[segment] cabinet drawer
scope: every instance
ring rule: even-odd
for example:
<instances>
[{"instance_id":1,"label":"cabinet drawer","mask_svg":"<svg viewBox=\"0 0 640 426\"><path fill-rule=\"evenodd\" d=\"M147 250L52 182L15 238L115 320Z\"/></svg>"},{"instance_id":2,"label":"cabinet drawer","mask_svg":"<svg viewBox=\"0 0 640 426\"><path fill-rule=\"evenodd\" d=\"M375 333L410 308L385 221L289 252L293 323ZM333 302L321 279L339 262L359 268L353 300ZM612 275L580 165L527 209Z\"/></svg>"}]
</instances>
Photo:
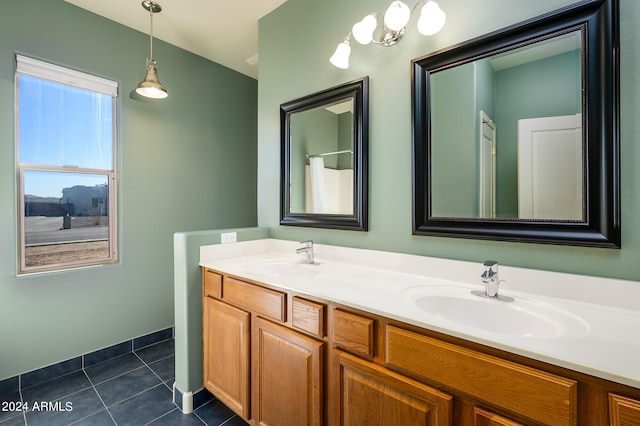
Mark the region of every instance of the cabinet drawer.
<instances>
[{"instance_id":1,"label":"cabinet drawer","mask_svg":"<svg viewBox=\"0 0 640 426\"><path fill-rule=\"evenodd\" d=\"M324 316L325 306L322 304L314 302L294 296L292 302L292 326L297 329L311 334L320 338L324 337Z\"/></svg>"},{"instance_id":2,"label":"cabinet drawer","mask_svg":"<svg viewBox=\"0 0 640 426\"><path fill-rule=\"evenodd\" d=\"M244 282L236 279L225 276L223 283L222 296L223 300L231 304L281 322L286 321L286 293L280 292Z\"/></svg>"},{"instance_id":3,"label":"cabinet drawer","mask_svg":"<svg viewBox=\"0 0 640 426\"><path fill-rule=\"evenodd\" d=\"M610 425L615 426L631 426L640 424L640 401L621 396L614 394L609 394Z\"/></svg>"},{"instance_id":4,"label":"cabinet drawer","mask_svg":"<svg viewBox=\"0 0 640 426\"><path fill-rule=\"evenodd\" d=\"M453 388L479 399L547 425L575 425L577 420L577 385L574 381L484 354L391 326L387 326L385 334L385 361L389 366L410 372Z\"/></svg>"},{"instance_id":5,"label":"cabinet drawer","mask_svg":"<svg viewBox=\"0 0 640 426\"><path fill-rule=\"evenodd\" d=\"M337 346L345 350L368 358L372 358L374 354L373 350L374 320L335 309L333 312L333 343Z\"/></svg>"},{"instance_id":6,"label":"cabinet drawer","mask_svg":"<svg viewBox=\"0 0 640 426\"><path fill-rule=\"evenodd\" d=\"M208 269L204 269L203 273L204 289L204 296L207 297L221 298L222 286L222 276Z\"/></svg>"},{"instance_id":7,"label":"cabinet drawer","mask_svg":"<svg viewBox=\"0 0 640 426\"><path fill-rule=\"evenodd\" d=\"M478 407L474 407L474 413L473 411L474 419L474 426L523 426L522 424L511 420L501 416L489 411L487 411Z\"/></svg>"}]
</instances>

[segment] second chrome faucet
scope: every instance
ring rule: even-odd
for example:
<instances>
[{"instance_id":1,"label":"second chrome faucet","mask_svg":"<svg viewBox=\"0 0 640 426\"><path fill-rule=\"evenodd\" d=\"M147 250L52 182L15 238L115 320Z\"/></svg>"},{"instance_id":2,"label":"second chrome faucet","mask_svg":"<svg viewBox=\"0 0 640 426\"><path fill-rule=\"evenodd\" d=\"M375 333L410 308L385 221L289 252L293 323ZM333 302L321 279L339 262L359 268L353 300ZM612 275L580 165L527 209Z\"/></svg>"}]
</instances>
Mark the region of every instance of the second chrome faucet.
<instances>
[{"instance_id":1,"label":"second chrome faucet","mask_svg":"<svg viewBox=\"0 0 640 426\"><path fill-rule=\"evenodd\" d=\"M300 254L301 253L306 253L306 260L302 263L309 264L318 264L315 260L315 254L314 250L313 241L309 240L300 243L305 245L304 246L297 249L296 248L296 253Z\"/></svg>"},{"instance_id":2,"label":"second chrome faucet","mask_svg":"<svg viewBox=\"0 0 640 426\"><path fill-rule=\"evenodd\" d=\"M481 274L481 278L485 286L484 292L480 291L472 291L472 294L483 297L490 298L510 302L515 300L511 297L499 295L499 285L502 281L499 280L498 271L498 262L493 260L488 260L484 262L485 271Z\"/></svg>"}]
</instances>

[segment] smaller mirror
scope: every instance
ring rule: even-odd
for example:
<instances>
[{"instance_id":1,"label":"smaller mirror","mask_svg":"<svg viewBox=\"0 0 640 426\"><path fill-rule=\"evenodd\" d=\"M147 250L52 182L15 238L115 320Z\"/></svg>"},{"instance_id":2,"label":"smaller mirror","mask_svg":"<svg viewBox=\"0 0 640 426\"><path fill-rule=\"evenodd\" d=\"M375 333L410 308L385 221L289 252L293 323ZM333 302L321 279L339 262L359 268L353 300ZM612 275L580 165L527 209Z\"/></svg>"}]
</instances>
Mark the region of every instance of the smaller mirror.
<instances>
[{"instance_id":1,"label":"smaller mirror","mask_svg":"<svg viewBox=\"0 0 640 426\"><path fill-rule=\"evenodd\" d=\"M336 229L367 230L367 156L368 134L368 76L355 81L282 104L280 109L281 125L281 224Z\"/></svg>"}]
</instances>

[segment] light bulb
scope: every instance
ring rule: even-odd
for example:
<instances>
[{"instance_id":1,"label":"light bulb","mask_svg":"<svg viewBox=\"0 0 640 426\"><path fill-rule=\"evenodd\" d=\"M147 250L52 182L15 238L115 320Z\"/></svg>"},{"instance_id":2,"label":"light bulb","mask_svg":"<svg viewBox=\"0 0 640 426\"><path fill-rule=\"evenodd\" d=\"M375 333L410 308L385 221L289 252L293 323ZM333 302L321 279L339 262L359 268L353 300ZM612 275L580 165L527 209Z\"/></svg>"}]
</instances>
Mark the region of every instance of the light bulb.
<instances>
[{"instance_id":1,"label":"light bulb","mask_svg":"<svg viewBox=\"0 0 640 426\"><path fill-rule=\"evenodd\" d=\"M408 6L402 2L397 0L391 3L391 4L385 13L384 18L384 23L386 27L390 30L395 31L399 31L406 26L409 20L410 16L410 10Z\"/></svg>"},{"instance_id":2,"label":"light bulb","mask_svg":"<svg viewBox=\"0 0 640 426\"><path fill-rule=\"evenodd\" d=\"M162 91L161 89L153 87L148 87L146 88L136 88L136 92L142 96L149 98L158 99L162 99L167 97L168 96L166 91Z\"/></svg>"},{"instance_id":3,"label":"light bulb","mask_svg":"<svg viewBox=\"0 0 640 426\"><path fill-rule=\"evenodd\" d=\"M352 29L352 33L357 42L361 44L366 45L372 41L373 37L373 33L377 26L377 21L374 15L367 15L360 21L355 24Z\"/></svg>"},{"instance_id":4,"label":"light bulb","mask_svg":"<svg viewBox=\"0 0 640 426\"><path fill-rule=\"evenodd\" d=\"M350 45L348 41L349 40L345 40L339 44L330 59L330 62L335 66L342 69L347 69L349 66L349 58L351 51Z\"/></svg>"},{"instance_id":5,"label":"light bulb","mask_svg":"<svg viewBox=\"0 0 640 426\"><path fill-rule=\"evenodd\" d=\"M443 28L446 20L446 15L435 1L429 0L423 7L421 10L421 15L417 23L418 31L422 34L427 36L436 34L438 32Z\"/></svg>"}]
</instances>

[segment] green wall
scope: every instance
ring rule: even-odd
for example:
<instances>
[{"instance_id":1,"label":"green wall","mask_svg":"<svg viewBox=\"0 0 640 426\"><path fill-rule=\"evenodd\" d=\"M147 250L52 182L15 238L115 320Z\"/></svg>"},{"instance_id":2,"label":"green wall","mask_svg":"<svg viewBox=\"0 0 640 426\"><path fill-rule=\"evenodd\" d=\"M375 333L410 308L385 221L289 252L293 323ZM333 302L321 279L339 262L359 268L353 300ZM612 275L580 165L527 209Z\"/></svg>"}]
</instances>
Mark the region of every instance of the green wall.
<instances>
[{"instance_id":1,"label":"green wall","mask_svg":"<svg viewBox=\"0 0 640 426\"><path fill-rule=\"evenodd\" d=\"M475 78L476 88L476 111L484 111L493 121L495 98L495 73L490 63L490 58L485 58L485 59L474 61ZM479 141L480 135L480 127L478 123L476 126L476 137ZM475 120L479 120L478 113Z\"/></svg>"},{"instance_id":2,"label":"green wall","mask_svg":"<svg viewBox=\"0 0 640 426\"><path fill-rule=\"evenodd\" d=\"M236 232L238 242L269 238L269 230L265 228L244 228L239 229L214 230L182 232L174 234L174 260L175 328L175 386L181 393L200 391L203 387L202 309L202 277L199 265L201 246L221 244L221 232Z\"/></svg>"},{"instance_id":3,"label":"green wall","mask_svg":"<svg viewBox=\"0 0 640 426\"><path fill-rule=\"evenodd\" d=\"M442 0L439 4L447 14L447 25L438 35L424 38L412 28L398 45L390 48L352 43L351 68L345 71L331 66L328 59L355 22L371 11L385 9L389 2L385 0L323 1L289 0L260 21L260 59L258 103L258 222L260 226L272 227L272 237L296 240L312 239L318 242L466 260L480 263L486 259L497 259L501 264L583 274L640 280L640 197L640 146L638 142L640 126L640 38L637 34L637 24L640 20L640 3L636 0L621 0L621 162L622 250L615 250L416 236L411 235L411 77L410 60L575 2L571 0L493 0L489 2ZM366 75L370 77L369 233L279 226L279 127L278 104L356 79Z\"/></svg>"},{"instance_id":4,"label":"green wall","mask_svg":"<svg viewBox=\"0 0 640 426\"><path fill-rule=\"evenodd\" d=\"M169 98L161 101L142 101L130 99L129 93L144 76L144 62L148 52L148 36L59 0L3 0L0 15L0 380L170 326L174 325L173 252L173 234L179 231L254 226L256 222L256 159L257 81L156 39L154 45L160 79L169 91ZM16 209L14 127L14 53L19 53L109 78L120 82L119 117L119 228L120 262L115 265L16 278ZM154 25L164 25L161 14ZM141 8L140 20L147 19Z\"/></svg>"},{"instance_id":5,"label":"green wall","mask_svg":"<svg viewBox=\"0 0 640 426\"><path fill-rule=\"evenodd\" d=\"M438 159L432 163L432 214L437 217L479 217L480 145L480 111L484 111L489 117L493 117L495 99L494 82L494 71L487 58L461 65L431 74L430 78L432 150L433 158Z\"/></svg>"},{"instance_id":6,"label":"green wall","mask_svg":"<svg viewBox=\"0 0 640 426\"><path fill-rule=\"evenodd\" d=\"M431 88L432 154L437 161L432 162L432 215L438 217L474 217L478 215L477 178L477 127L475 95L475 73L473 64L466 64L443 72L435 73L430 77Z\"/></svg>"},{"instance_id":7,"label":"green wall","mask_svg":"<svg viewBox=\"0 0 640 426\"><path fill-rule=\"evenodd\" d=\"M353 123L354 119L352 112L345 112L338 115L338 151L353 150L354 146L353 141L354 127ZM353 156L350 154L339 154L335 156L337 159L337 170L353 169Z\"/></svg>"}]
</instances>

